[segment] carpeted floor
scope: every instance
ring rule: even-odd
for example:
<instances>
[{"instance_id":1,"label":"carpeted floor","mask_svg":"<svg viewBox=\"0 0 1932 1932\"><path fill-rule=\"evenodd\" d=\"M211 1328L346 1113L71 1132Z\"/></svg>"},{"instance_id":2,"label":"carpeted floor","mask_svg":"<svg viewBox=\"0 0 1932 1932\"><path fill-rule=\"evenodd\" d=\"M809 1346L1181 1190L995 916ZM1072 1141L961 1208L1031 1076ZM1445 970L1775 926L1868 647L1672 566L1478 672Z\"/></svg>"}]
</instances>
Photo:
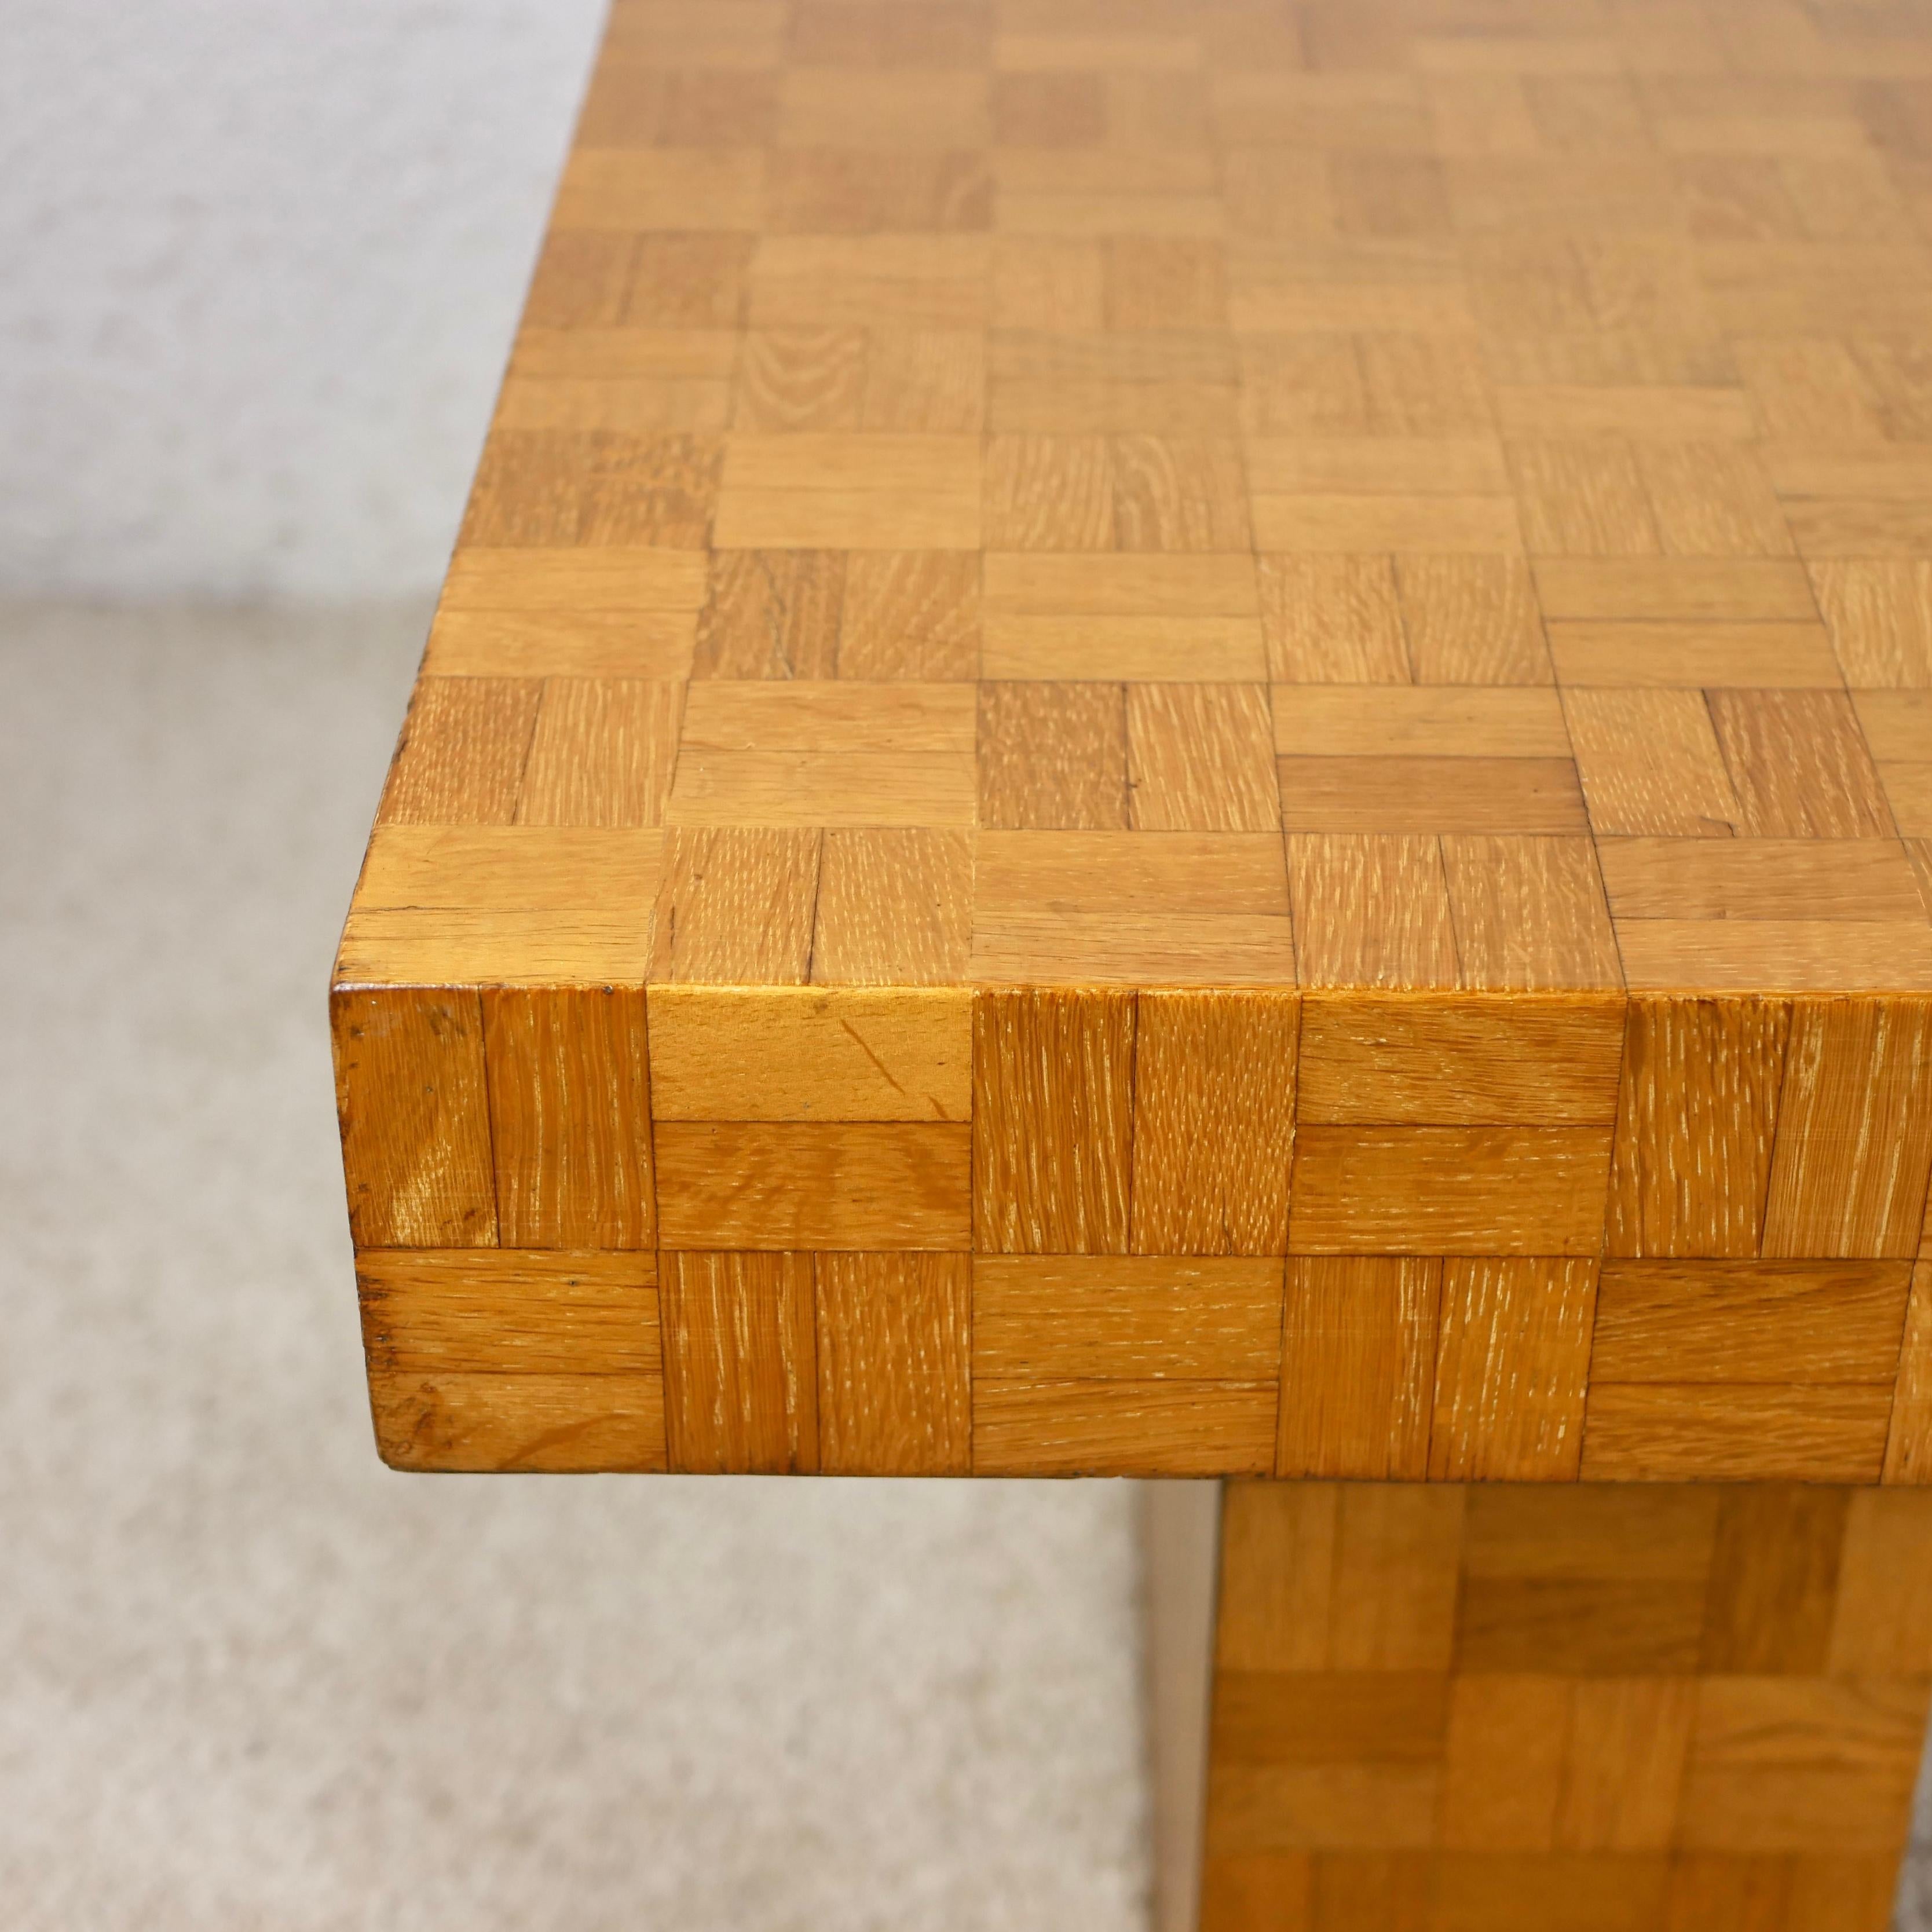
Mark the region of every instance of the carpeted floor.
<instances>
[{"instance_id":1,"label":"carpeted floor","mask_svg":"<svg viewBox=\"0 0 1932 1932\"><path fill-rule=\"evenodd\" d=\"M0 1917L10 1932L440 1932L1132 1928L1144 1924L1145 1836L1130 1500L1124 1486L398 1478L376 1464L364 1409L323 1022L326 965L421 636L422 612L394 609L323 617L20 613L0 616Z\"/></svg>"}]
</instances>

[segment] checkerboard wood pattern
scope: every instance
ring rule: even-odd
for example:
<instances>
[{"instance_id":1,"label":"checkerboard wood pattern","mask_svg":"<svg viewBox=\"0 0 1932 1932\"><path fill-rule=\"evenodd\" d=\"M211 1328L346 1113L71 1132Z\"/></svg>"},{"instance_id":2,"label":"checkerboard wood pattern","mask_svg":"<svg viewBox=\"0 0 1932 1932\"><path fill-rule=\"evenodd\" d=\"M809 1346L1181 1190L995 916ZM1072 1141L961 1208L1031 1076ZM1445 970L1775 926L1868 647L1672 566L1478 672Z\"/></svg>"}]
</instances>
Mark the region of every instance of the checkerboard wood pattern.
<instances>
[{"instance_id":1,"label":"checkerboard wood pattern","mask_svg":"<svg viewBox=\"0 0 1932 1932\"><path fill-rule=\"evenodd\" d=\"M1932 1265L1921 1260L1932 1126L1932 15L1898 0L617 0L343 939L334 1002L339 1100L379 1437L406 1468L1270 1474L1433 1482L1932 1481Z\"/></svg>"},{"instance_id":2,"label":"checkerboard wood pattern","mask_svg":"<svg viewBox=\"0 0 1932 1932\"><path fill-rule=\"evenodd\" d=\"M1932 1681L1932 1492L1810 1486L1343 1485L1232 1484L1227 1494L1201 1932L1886 1932Z\"/></svg>"}]
</instances>

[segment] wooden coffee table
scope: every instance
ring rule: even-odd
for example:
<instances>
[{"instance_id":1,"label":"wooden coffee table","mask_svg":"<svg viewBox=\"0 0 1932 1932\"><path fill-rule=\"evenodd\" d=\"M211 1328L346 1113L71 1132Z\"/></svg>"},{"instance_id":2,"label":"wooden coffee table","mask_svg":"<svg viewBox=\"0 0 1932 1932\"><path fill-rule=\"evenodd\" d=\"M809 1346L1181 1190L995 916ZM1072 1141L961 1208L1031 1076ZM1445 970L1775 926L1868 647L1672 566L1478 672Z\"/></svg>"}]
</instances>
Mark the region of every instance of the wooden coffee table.
<instances>
[{"instance_id":1,"label":"wooden coffee table","mask_svg":"<svg viewBox=\"0 0 1932 1932\"><path fill-rule=\"evenodd\" d=\"M333 1005L342 1129L379 1444L402 1468L1226 1478L1201 1901L1208 1928L1844 1931L1885 1925L1932 1677L1932 1277L1922 1250L1932 1123L1932 15L1912 4L1609 0L617 0L340 948ZM1213 1538L1170 1534L1204 1621ZM1172 1773L1166 1829L1186 1868L1196 1787Z\"/></svg>"}]
</instances>

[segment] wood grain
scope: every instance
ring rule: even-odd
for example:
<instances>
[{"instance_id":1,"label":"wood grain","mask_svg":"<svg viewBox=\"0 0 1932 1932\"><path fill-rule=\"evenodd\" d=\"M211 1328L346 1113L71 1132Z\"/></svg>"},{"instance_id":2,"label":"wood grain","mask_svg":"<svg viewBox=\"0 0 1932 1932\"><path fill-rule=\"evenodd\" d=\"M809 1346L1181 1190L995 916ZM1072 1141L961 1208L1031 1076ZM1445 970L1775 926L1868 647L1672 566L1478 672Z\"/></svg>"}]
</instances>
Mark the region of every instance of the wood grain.
<instances>
[{"instance_id":1,"label":"wood grain","mask_svg":"<svg viewBox=\"0 0 1932 1932\"><path fill-rule=\"evenodd\" d=\"M370 1380L376 1446L385 1462L399 1470L490 1473L661 1472L666 1468L664 1384L661 1376L514 1374L372 1371Z\"/></svg>"},{"instance_id":2,"label":"wood grain","mask_svg":"<svg viewBox=\"0 0 1932 1932\"><path fill-rule=\"evenodd\" d=\"M741 549L721 551L711 560L706 598L698 623L692 664L695 678L788 679L830 676L835 673L848 563L844 555L800 550L770 552Z\"/></svg>"},{"instance_id":3,"label":"wood grain","mask_svg":"<svg viewBox=\"0 0 1932 1932\"><path fill-rule=\"evenodd\" d=\"M1615 1120L1624 1028L1621 1000L1530 1001L1449 995L1420 998L1388 995L1316 994L1303 1002L1299 1118L1310 1124L1353 1122L1454 1124L1538 1122L1604 1124Z\"/></svg>"},{"instance_id":4,"label":"wood grain","mask_svg":"<svg viewBox=\"0 0 1932 1932\"><path fill-rule=\"evenodd\" d=\"M372 1371L417 1373L660 1376L661 1368L656 1255L463 1250L365 1249L358 1257L357 1278L364 1342Z\"/></svg>"},{"instance_id":5,"label":"wood grain","mask_svg":"<svg viewBox=\"0 0 1932 1932\"><path fill-rule=\"evenodd\" d=\"M1918 77L1932 40L1898 8L1455 8L1427 0L1270 8L967 0L620 0L584 110L338 953L332 1026L352 1231L359 1255L514 1256L504 1288L436 1319L473 1353L371 1361L390 1449L424 1466L1263 1473L1394 1484L1922 1484L1927 1466L1926 1316L1914 1299L1932 1157L1932 389L1912 347L1932 328ZM1427 1762L1249 1756L1210 1890L1266 1925L1546 1924L1582 1899L1609 1924L1797 1920L1873 1886L1742 1845L1756 1789L1772 1818L1799 1807L1796 1771L1703 1766L1679 1678L1817 1672L1821 1568L1760 1575L1733 1524L1720 1567L1785 1638L1684 1639L1694 1591L1623 1578L1474 1580L1461 1636L1449 1517L1330 1497L1302 1526L1333 1601L1307 1666L1534 1678L1417 1695L1442 1720ZM668 1396L562 1314L539 1266L641 1268L662 1247L665 1282ZM1835 1532L1767 1502L1764 1543L1816 1553ZM1251 1738L1294 1704L1273 1681L1244 1691ZM1569 1682L1576 1660L1618 1660L1625 1686Z\"/></svg>"},{"instance_id":6,"label":"wood grain","mask_svg":"<svg viewBox=\"0 0 1932 1932\"><path fill-rule=\"evenodd\" d=\"M812 1264L804 1254L667 1252L661 1289L665 1336L664 1381L669 1466L676 1471L767 1474L814 1472L818 1466L816 1346Z\"/></svg>"},{"instance_id":7,"label":"wood grain","mask_svg":"<svg viewBox=\"0 0 1932 1932\"><path fill-rule=\"evenodd\" d=\"M1889 1390L1896 1376L1910 1269L1906 1262L1648 1262L1606 1261L1600 1283L1591 1370L1593 1382L1868 1384Z\"/></svg>"},{"instance_id":8,"label":"wood grain","mask_svg":"<svg viewBox=\"0 0 1932 1932\"><path fill-rule=\"evenodd\" d=\"M1438 1258L1414 1256L1292 1257L1288 1263L1276 1474L1418 1480L1427 1474L1442 1262Z\"/></svg>"},{"instance_id":9,"label":"wood grain","mask_svg":"<svg viewBox=\"0 0 1932 1932\"><path fill-rule=\"evenodd\" d=\"M580 914L593 908L628 915L647 928L661 870L664 836L656 830L612 832L571 828L379 826L370 842L356 896L358 908L481 913L506 910Z\"/></svg>"},{"instance_id":10,"label":"wood grain","mask_svg":"<svg viewBox=\"0 0 1932 1932\"><path fill-rule=\"evenodd\" d=\"M1918 1750L1927 1684L1882 1634L1925 1576L1924 1516L1868 1516L1865 1504L1919 1501L1816 1486L1741 1486L1702 1493L1677 1486L1342 1488L1334 1484L1238 1484L1225 1510L1204 1913L1208 1924L1265 1927L1295 1900L1320 1905L1311 1924L1686 1926L1882 1925ZM1334 1650L1352 1556L1350 1515L1371 1496L1388 1520L1408 1512L1410 1534L1390 1539L1432 1583L1412 1600L1429 1640L1372 1657ZM1874 1674L1860 1680L1834 1659L1833 1630L1846 1619L1873 1631ZM1864 1614L1880 1549L1905 1584ZM1441 1504L1432 1538L1419 1535L1420 1502Z\"/></svg>"},{"instance_id":11,"label":"wood grain","mask_svg":"<svg viewBox=\"0 0 1932 1932\"><path fill-rule=\"evenodd\" d=\"M1932 1481L1932 1268L1922 1260L1912 1270L1892 1413L1888 1432L1884 1474L1886 1482L1921 1484Z\"/></svg>"},{"instance_id":12,"label":"wood grain","mask_svg":"<svg viewBox=\"0 0 1932 1932\"><path fill-rule=\"evenodd\" d=\"M1580 1254L1594 1253L1600 1241L1610 1136L1607 1128L1405 1126L1304 1126L1298 1132L1291 1197L1290 1246L1292 1252Z\"/></svg>"},{"instance_id":13,"label":"wood grain","mask_svg":"<svg viewBox=\"0 0 1932 1932\"><path fill-rule=\"evenodd\" d=\"M1622 988L1624 974L1618 943L1605 900L1598 850L1580 836L1447 835L1440 841L1463 984L1473 988L1534 992Z\"/></svg>"},{"instance_id":14,"label":"wood grain","mask_svg":"<svg viewBox=\"0 0 1932 1932\"><path fill-rule=\"evenodd\" d=\"M653 977L669 983L799 984L808 978L820 842L818 833L804 830L718 828L680 828L668 836L654 922Z\"/></svg>"},{"instance_id":15,"label":"wood grain","mask_svg":"<svg viewBox=\"0 0 1932 1932\"><path fill-rule=\"evenodd\" d=\"M1155 683L1126 686L1126 723L1131 825L1141 831L1270 832L1280 822L1280 811L1271 756L1268 702L1264 688L1255 685Z\"/></svg>"},{"instance_id":16,"label":"wood grain","mask_svg":"<svg viewBox=\"0 0 1932 1932\"><path fill-rule=\"evenodd\" d=\"M988 1381L1166 1380L1274 1382L1281 1357L1282 1264L1277 1261L1058 1256L980 1257L973 1264L974 1376Z\"/></svg>"},{"instance_id":17,"label":"wood grain","mask_svg":"<svg viewBox=\"0 0 1932 1932\"><path fill-rule=\"evenodd\" d=\"M1932 1164L1932 1002L1808 1000L1795 1002L1766 1211L1765 1252L1777 1254L1909 1256L1914 1252Z\"/></svg>"},{"instance_id":18,"label":"wood grain","mask_svg":"<svg viewBox=\"0 0 1932 1932\"><path fill-rule=\"evenodd\" d=\"M868 551L848 556L837 655L838 675L844 679L970 680L980 670L981 566L978 556L943 552Z\"/></svg>"},{"instance_id":19,"label":"wood grain","mask_svg":"<svg viewBox=\"0 0 1932 1932\"><path fill-rule=\"evenodd\" d=\"M1598 836L1727 836L1743 816L1705 702L1700 694L1660 688L1565 689L1563 701L1593 831Z\"/></svg>"},{"instance_id":20,"label":"wood grain","mask_svg":"<svg viewBox=\"0 0 1932 1932\"><path fill-rule=\"evenodd\" d=\"M1029 1253L1124 1252L1128 1247L1135 1000L1126 995L984 992L976 996L974 1008L974 1100L973 1116L974 1245L982 1252Z\"/></svg>"},{"instance_id":21,"label":"wood grain","mask_svg":"<svg viewBox=\"0 0 1932 1932\"><path fill-rule=\"evenodd\" d=\"M1278 1254L1286 1250L1300 1003L1293 995L1250 993L1209 994L1147 992L1137 998L1133 1079L1130 1246L1145 1254Z\"/></svg>"},{"instance_id":22,"label":"wood grain","mask_svg":"<svg viewBox=\"0 0 1932 1932\"><path fill-rule=\"evenodd\" d=\"M1890 1406L1888 1390L1856 1384L1737 1384L1714 1393L1707 1384L1593 1384L1589 1391L1582 1468L1585 1480L1720 1480L1770 1478L1810 1482L1874 1483L1878 1480L1884 1456Z\"/></svg>"},{"instance_id":23,"label":"wood grain","mask_svg":"<svg viewBox=\"0 0 1932 1932\"><path fill-rule=\"evenodd\" d=\"M397 824L504 824L512 821L538 715L542 686L528 679L432 677L423 679L414 695L379 811L380 820Z\"/></svg>"},{"instance_id":24,"label":"wood grain","mask_svg":"<svg viewBox=\"0 0 1932 1932\"><path fill-rule=\"evenodd\" d=\"M986 682L980 687L979 755L980 823L996 828L1081 830L1126 830L1129 826L1126 721L1124 686L1103 683Z\"/></svg>"},{"instance_id":25,"label":"wood grain","mask_svg":"<svg viewBox=\"0 0 1932 1932\"><path fill-rule=\"evenodd\" d=\"M1406 685L1411 679L1410 662L1393 568L1387 559L1323 556L1270 556L1262 560L1258 575L1270 678L1289 684Z\"/></svg>"},{"instance_id":26,"label":"wood grain","mask_svg":"<svg viewBox=\"0 0 1932 1932\"><path fill-rule=\"evenodd\" d=\"M1633 1000L1630 1004L1607 1222L1607 1252L1620 1255L1748 1256L1759 1252L1790 1022L1784 1002Z\"/></svg>"},{"instance_id":27,"label":"wood grain","mask_svg":"<svg viewBox=\"0 0 1932 1932\"><path fill-rule=\"evenodd\" d=\"M974 1391L974 1473L976 1474L1204 1475L1231 1470L1262 1473L1271 1462L1276 1396L1273 1382L1084 1381L1048 1383L978 1380Z\"/></svg>"},{"instance_id":28,"label":"wood grain","mask_svg":"<svg viewBox=\"0 0 1932 1932\"><path fill-rule=\"evenodd\" d=\"M338 990L331 1004L337 1100L352 1232L358 1247L486 1247L496 1245L498 1223L488 1132L482 1008L478 994L398 988Z\"/></svg>"},{"instance_id":29,"label":"wood grain","mask_svg":"<svg viewBox=\"0 0 1932 1932\"><path fill-rule=\"evenodd\" d=\"M1289 836L1286 842L1298 964L1304 982L1311 987L1454 987L1460 980L1455 934L1439 842L1430 837L1326 833Z\"/></svg>"},{"instance_id":30,"label":"wood grain","mask_svg":"<svg viewBox=\"0 0 1932 1932\"><path fill-rule=\"evenodd\" d=\"M943 1475L967 1474L970 1464L971 1289L968 1260L964 1255L827 1255L815 1256L817 1372L821 1470L828 1474Z\"/></svg>"},{"instance_id":31,"label":"wood grain","mask_svg":"<svg viewBox=\"0 0 1932 1932\"><path fill-rule=\"evenodd\" d=\"M964 989L767 988L759 998L739 989L658 986L650 994L654 1116L658 1121L968 1121L971 1115L970 998Z\"/></svg>"},{"instance_id":32,"label":"wood grain","mask_svg":"<svg viewBox=\"0 0 1932 1932\"><path fill-rule=\"evenodd\" d=\"M643 826L661 824L677 753L683 686L674 682L570 677L546 680L519 794L517 820L524 824Z\"/></svg>"},{"instance_id":33,"label":"wood grain","mask_svg":"<svg viewBox=\"0 0 1932 1932\"><path fill-rule=\"evenodd\" d=\"M823 840L811 958L812 978L819 984L955 986L964 978L970 954L974 900L974 842L969 834L936 828L829 831Z\"/></svg>"},{"instance_id":34,"label":"wood grain","mask_svg":"<svg viewBox=\"0 0 1932 1932\"><path fill-rule=\"evenodd\" d=\"M970 1129L962 1124L773 1122L660 1123L655 1132L661 1241L668 1246L718 1238L746 1250L814 1249L964 1250L968 1245L970 1221Z\"/></svg>"},{"instance_id":35,"label":"wood grain","mask_svg":"<svg viewBox=\"0 0 1932 1932\"><path fill-rule=\"evenodd\" d=\"M506 1247L627 1250L654 1247L657 1223L651 1150L652 1102L649 1072L644 998L640 988L499 989L482 994L482 1017L488 1096L488 1123L500 1234Z\"/></svg>"},{"instance_id":36,"label":"wood grain","mask_svg":"<svg viewBox=\"0 0 1932 1932\"><path fill-rule=\"evenodd\" d=\"M1454 1256L1444 1262L1429 1471L1436 1480L1560 1480L1575 1475L1583 1445L1582 1414L1598 1283L1595 1262L1533 1258L1472 1260Z\"/></svg>"}]
</instances>

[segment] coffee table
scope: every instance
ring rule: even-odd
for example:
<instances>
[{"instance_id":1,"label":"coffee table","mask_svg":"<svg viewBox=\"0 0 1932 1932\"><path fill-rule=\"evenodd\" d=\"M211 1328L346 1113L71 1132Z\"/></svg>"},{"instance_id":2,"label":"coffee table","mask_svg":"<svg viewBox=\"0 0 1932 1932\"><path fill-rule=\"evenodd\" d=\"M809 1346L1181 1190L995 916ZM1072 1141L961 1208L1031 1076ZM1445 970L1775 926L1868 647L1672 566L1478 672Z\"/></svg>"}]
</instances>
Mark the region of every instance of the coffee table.
<instances>
[{"instance_id":1,"label":"coffee table","mask_svg":"<svg viewBox=\"0 0 1932 1932\"><path fill-rule=\"evenodd\" d=\"M1886 1924L1932 1677L1932 1276L1922 1250L1932 1112L1932 15L1847 0L616 0L342 941L332 1000L339 1105L378 1444L403 1469L1186 1478L1154 1503L1166 1924L1235 1928L1876 1928Z\"/></svg>"}]
</instances>

